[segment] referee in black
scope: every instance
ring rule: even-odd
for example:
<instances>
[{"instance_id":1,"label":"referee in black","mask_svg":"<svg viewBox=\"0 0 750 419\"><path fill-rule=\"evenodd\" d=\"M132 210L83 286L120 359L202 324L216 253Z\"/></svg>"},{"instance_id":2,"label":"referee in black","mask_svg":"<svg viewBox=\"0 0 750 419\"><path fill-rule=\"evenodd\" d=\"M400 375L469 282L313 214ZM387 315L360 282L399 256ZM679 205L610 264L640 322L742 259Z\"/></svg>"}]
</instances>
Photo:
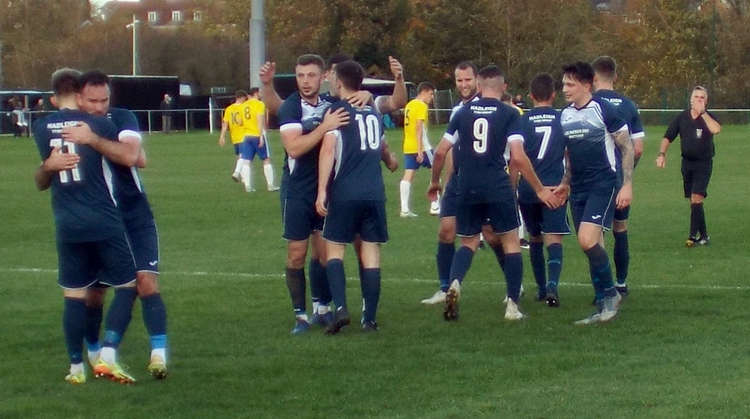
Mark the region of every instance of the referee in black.
<instances>
[{"instance_id":1,"label":"referee in black","mask_svg":"<svg viewBox=\"0 0 750 419\"><path fill-rule=\"evenodd\" d=\"M666 151L679 134L681 140L682 172L685 198L689 198L691 207L690 232L685 246L690 247L698 245L705 245L709 243L709 237L706 226L703 202L707 195L707 190L712 171L712 160L715 152L714 147L713 137L720 132L721 127L717 120L706 108L708 97L708 91L703 86L695 86L692 91L690 99L690 108L680 113L670 124L660 145L660 149L656 162L657 167L664 168L666 161Z\"/></svg>"}]
</instances>

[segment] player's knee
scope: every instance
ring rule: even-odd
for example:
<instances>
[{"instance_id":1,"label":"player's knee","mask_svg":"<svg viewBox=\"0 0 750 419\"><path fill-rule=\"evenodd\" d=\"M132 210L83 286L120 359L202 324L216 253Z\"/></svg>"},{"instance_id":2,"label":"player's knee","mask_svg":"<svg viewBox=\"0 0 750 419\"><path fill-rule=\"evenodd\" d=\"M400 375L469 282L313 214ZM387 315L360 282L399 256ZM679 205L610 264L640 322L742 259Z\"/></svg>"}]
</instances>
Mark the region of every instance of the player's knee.
<instances>
[{"instance_id":1,"label":"player's knee","mask_svg":"<svg viewBox=\"0 0 750 419\"><path fill-rule=\"evenodd\" d=\"M586 235L580 235L579 233L578 240L580 246L584 251L589 249L593 247L598 244L599 240L598 241L598 237L592 236L590 237Z\"/></svg>"},{"instance_id":2,"label":"player's knee","mask_svg":"<svg viewBox=\"0 0 750 419\"><path fill-rule=\"evenodd\" d=\"M81 300L86 299L87 295L87 290L84 288L80 288L76 289L64 289L63 292L64 298L81 299Z\"/></svg>"},{"instance_id":3,"label":"player's knee","mask_svg":"<svg viewBox=\"0 0 750 419\"><path fill-rule=\"evenodd\" d=\"M136 285L138 294L141 297L146 297L155 294L159 293L158 282L158 278L155 274L148 272L139 272L137 275Z\"/></svg>"},{"instance_id":4,"label":"player's knee","mask_svg":"<svg viewBox=\"0 0 750 419\"><path fill-rule=\"evenodd\" d=\"M90 288L86 294L86 305L90 307L99 307L103 306L104 302L105 292L106 294L106 288Z\"/></svg>"},{"instance_id":5,"label":"player's knee","mask_svg":"<svg viewBox=\"0 0 750 419\"><path fill-rule=\"evenodd\" d=\"M454 243L456 236L455 228L445 227L441 226L441 227L438 233L438 238L440 242L445 243Z\"/></svg>"},{"instance_id":6,"label":"player's knee","mask_svg":"<svg viewBox=\"0 0 750 419\"><path fill-rule=\"evenodd\" d=\"M704 198L702 195L696 194L692 194L690 200L691 200L691 204L700 204L703 202Z\"/></svg>"},{"instance_id":7,"label":"player's knee","mask_svg":"<svg viewBox=\"0 0 750 419\"><path fill-rule=\"evenodd\" d=\"M617 233L621 233L622 232L627 231L627 221L625 220L615 220L613 223L613 231Z\"/></svg>"}]
</instances>

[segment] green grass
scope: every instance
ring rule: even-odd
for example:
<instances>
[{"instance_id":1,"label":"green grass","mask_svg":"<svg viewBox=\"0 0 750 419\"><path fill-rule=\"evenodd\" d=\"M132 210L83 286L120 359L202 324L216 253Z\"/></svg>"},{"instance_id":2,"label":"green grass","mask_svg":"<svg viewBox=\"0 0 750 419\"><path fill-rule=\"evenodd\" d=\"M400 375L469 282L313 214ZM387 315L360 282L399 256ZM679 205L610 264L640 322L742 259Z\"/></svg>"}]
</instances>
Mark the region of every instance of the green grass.
<instances>
[{"instance_id":1,"label":"green grass","mask_svg":"<svg viewBox=\"0 0 750 419\"><path fill-rule=\"evenodd\" d=\"M432 294L437 287L435 263L437 220L426 215L427 171L418 172L412 199L420 218L404 220L398 217L398 173L385 173L391 240L382 250L383 281L378 334L363 334L353 326L336 337L325 337L319 329L302 338L288 336L294 322L283 276L286 243L282 240L278 194L261 191L248 195L228 177L233 166L232 152L216 146L217 134L153 135L148 139L149 167L142 172L157 219L161 243L162 290L168 310L171 351L169 379L154 382L145 372L148 344L138 305L120 354L139 382L129 387L92 379L85 386L73 387L62 382L68 365L61 330L61 293L56 284L56 254L48 193L35 191L32 175L39 158L32 141L0 138L0 220L0 355L0 418L55 417L409 417L749 417L750 353L747 343L750 326L746 216L750 210L746 157L750 153L745 126L727 126L717 139L717 154L705 212L713 243L707 248L685 249L689 210L681 194L678 144L672 145L666 170L657 170L653 163L664 127L650 127L645 155L636 173L635 197L631 219L631 294L617 319L610 324L581 328L571 324L592 311L587 264L573 237L566 238L560 309L551 309L532 301L535 286L524 251L526 295L521 305L530 317L519 324L503 321L504 279L489 251L479 252L466 279L459 323L444 323L440 307L421 307L419 300ZM358 281L350 277L348 293L356 320L360 295ZM280 176L283 153L274 134L276 174ZM349 277L357 273L350 249L345 262ZM392 149L400 149L400 132L388 132ZM256 188L264 183L260 166L254 168Z\"/></svg>"}]
</instances>

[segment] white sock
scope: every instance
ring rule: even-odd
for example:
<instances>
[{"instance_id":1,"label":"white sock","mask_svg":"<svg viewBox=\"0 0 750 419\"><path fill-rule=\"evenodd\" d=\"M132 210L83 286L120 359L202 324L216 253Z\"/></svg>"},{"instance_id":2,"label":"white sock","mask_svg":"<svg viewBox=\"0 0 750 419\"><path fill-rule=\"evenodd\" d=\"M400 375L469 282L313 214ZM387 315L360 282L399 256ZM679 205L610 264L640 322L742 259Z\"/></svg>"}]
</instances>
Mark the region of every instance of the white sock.
<instances>
[{"instance_id":1,"label":"white sock","mask_svg":"<svg viewBox=\"0 0 750 419\"><path fill-rule=\"evenodd\" d=\"M308 318L307 314L300 314L302 315L297 315L296 318L297 319L303 320L307 322L309 321Z\"/></svg>"},{"instance_id":2,"label":"white sock","mask_svg":"<svg viewBox=\"0 0 750 419\"><path fill-rule=\"evenodd\" d=\"M83 373L84 369L84 366L82 362L80 363L74 364L70 364L70 374L73 375Z\"/></svg>"},{"instance_id":3,"label":"white sock","mask_svg":"<svg viewBox=\"0 0 750 419\"><path fill-rule=\"evenodd\" d=\"M251 169L250 160L242 160L243 163L241 167L241 176L242 180L245 185L247 191L250 191L252 188Z\"/></svg>"},{"instance_id":4,"label":"white sock","mask_svg":"<svg viewBox=\"0 0 750 419\"><path fill-rule=\"evenodd\" d=\"M88 355L88 359L90 363L95 364L98 360L100 356L101 349L94 351L87 351Z\"/></svg>"},{"instance_id":5,"label":"white sock","mask_svg":"<svg viewBox=\"0 0 750 419\"><path fill-rule=\"evenodd\" d=\"M403 180L400 183L400 188L401 208L401 212L405 213L409 212L409 202L411 182Z\"/></svg>"},{"instance_id":6,"label":"white sock","mask_svg":"<svg viewBox=\"0 0 750 419\"><path fill-rule=\"evenodd\" d=\"M164 348L156 348L151 350L151 358L153 358L156 356L160 357L164 362L166 364L167 359L166 354L166 349Z\"/></svg>"},{"instance_id":7,"label":"white sock","mask_svg":"<svg viewBox=\"0 0 750 419\"><path fill-rule=\"evenodd\" d=\"M236 162L236 165L232 176L239 177L241 172L242 162L243 160L238 158Z\"/></svg>"},{"instance_id":8,"label":"white sock","mask_svg":"<svg viewBox=\"0 0 750 419\"><path fill-rule=\"evenodd\" d=\"M318 314L321 315L327 314L330 310L330 307L328 306L329 305L319 304L317 311Z\"/></svg>"},{"instance_id":9,"label":"white sock","mask_svg":"<svg viewBox=\"0 0 750 419\"><path fill-rule=\"evenodd\" d=\"M313 314L318 313L318 310L320 306L320 303L317 301L313 301L312 303L313 307L312 312Z\"/></svg>"},{"instance_id":10,"label":"white sock","mask_svg":"<svg viewBox=\"0 0 750 419\"><path fill-rule=\"evenodd\" d=\"M273 166L269 163L263 165L263 169L267 184L268 189L270 189L274 187L274 175Z\"/></svg>"},{"instance_id":11,"label":"white sock","mask_svg":"<svg viewBox=\"0 0 750 419\"><path fill-rule=\"evenodd\" d=\"M101 359L105 362L109 364L113 364L116 363L116 352L115 348L109 347L102 347L101 351L100 352Z\"/></svg>"}]
</instances>

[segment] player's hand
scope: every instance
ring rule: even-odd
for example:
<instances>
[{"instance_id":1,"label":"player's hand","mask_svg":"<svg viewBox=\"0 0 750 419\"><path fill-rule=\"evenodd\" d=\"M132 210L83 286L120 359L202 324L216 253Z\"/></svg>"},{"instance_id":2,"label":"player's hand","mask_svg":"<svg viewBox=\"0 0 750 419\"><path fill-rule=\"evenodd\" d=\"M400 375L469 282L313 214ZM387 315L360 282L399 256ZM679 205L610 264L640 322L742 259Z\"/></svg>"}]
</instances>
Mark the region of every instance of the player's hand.
<instances>
[{"instance_id":1,"label":"player's hand","mask_svg":"<svg viewBox=\"0 0 750 419\"><path fill-rule=\"evenodd\" d=\"M560 197L553 193L553 188L548 187L544 187L536 193L538 197L548 208L554 209L560 207L564 201Z\"/></svg>"},{"instance_id":2,"label":"player's hand","mask_svg":"<svg viewBox=\"0 0 750 419\"><path fill-rule=\"evenodd\" d=\"M617 195L616 200L616 209L622 209L627 207L631 204L632 200L632 183L625 183L621 188Z\"/></svg>"},{"instance_id":3,"label":"player's hand","mask_svg":"<svg viewBox=\"0 0 750 419\"><path fill-rule=\"evenodd\" d=\"M340 108L332 112L331 113L330 109L325 112L324 118L320 125L324 127L325 132L331 131L337 129L342 126L347 125L349 121L349 113L344 108Z\"/></svg>"},{"instance_id":4,"label":"player's hand","mask_svg":"<svg viewBox=\"0 0 750 419\"><path fill-rule=\"evenodd\" d=\"M75 126L66 127L62 129L62 138L67 141L77 144L85 145L90 144L96 141L97 137L91 130L88 124L84 122L80 122Z\"/></svg>"},{"instance_id":5,"label":"player's hand","mask_svg":"<svg viewBox=\"0 0 750 419\"><path fill-rule=\"evenodd\" d=\"M55 172L72 169L80 162L80 156L75 153L63 153L60 147L54 147L49 157L44 161L42 166L44 171L51 172Z\"/></svg>"},{"instance_id":6,"label":"player's hand","mask_svg":"<svg viewBox=\"0 0 750 419\"><path fill-rule=\"evenodd\" d=\"M424 152L418 152L416 158L417 163L421 165L423 163L424 159Z\"/></svg>"},{"instance_id":7,"label":"player's hand","mask_svg":"<svg viewBox=\"0 0 750 419\"><path fill-rule=\"evenodd\" d=\"M260 82L264 85L268 85L272 83L274 78L275 72L276 63L267 61L261 68L259 72L259 76Z\"/></svg>"},{"instance_id":8,"label":"player's hand","mask_svg":"<svg viewBox=\"0 0 750 419\"><path fill-rule=\"evenodd\" d=\"M700 98L697 98L691 101L691 107L694 111L700 115L704 113L706 104L704 100Z\"/></svg>"},{"instance_id":9,"label":"player's hand","mask_svg":"<svg viewBox=\"0 0 750 419\"><path fill-rule=\"evenodd\" d=\"M393 75L395 80L401 80L403 77L403 68L401 63L395 58L391 56L388 57L391 72Z\"/></svg>"},{"instance_id":10,"label":"player's hand","mask_svg":"<svg viewBox=\"0 0 750 419\"><path fill-rule=\"evenodd\" d=\"M259 138L259 143L258 147L261 148L263 147L265 142L264 141L265 133L261 133L260 137Z\"/></svg>"},{"instance_id":11,"label":"player's hand","mask_svg":"<svg viewBox=\"0 0 750 419\"><path fill-rule=\"evenodd\" d=\"M220 136L219 139L218 143L222 148L225 144L225 138L222 136Z\"/></svg>"},{"instance_id":12,"label":"player's hand","mask_svg":"<svg viewBox=\"0 0 750 419\"><path fill-rule=\"evenodd\" d=\"M387 163L386 161L386 166L391 172L395 172L398 168L399 166L397 158L395 153L394 152L390 152L388 153L389 157Z\"/></svg>"},{"instance_id":13,"label":"player's hand","mask_svg":"<svg viewBox=\"0 0 750 419\"><path fill-rule=\"evenodd\" d=\"M438 199L438 195L441 191L441 187L440 184L435 182L431 182L428 188L427 195L427 196L430 201L434 201Z\"/></svg>"},{"instance_id":14,"label":"player's hand","mask_svg":"<svg viewBox=\"0 0 750 419\"><path fill-rule=\"evenodd\" d=\"M559 198L564 202L567 201L568 198L570 194L570 185L566 184L561 184L552 189L552 193Z\"/></svg>"},{"instance_id":15,"label":"player's hand","mask_svg":"<svg viewBox=\"0 0 750 419\"><path fill-rule=\"evenodd\" d=\"M353 106L359 108L363 107L368 104L373 100L373 95L369 91L361 90L354 93L350 96L345 99L348 102Z\"/></svg>"},{"instance_id":16,"label":"player's hand","mask_svg":"<svg viewBox=\"0 0 750 419\"><path fill-rule=\"evenodd\" d=\"M319 215L323 217L327 216L326 198L326 194L325 192L321 193L319 191L318 196L315 204L316 210L316 211Z\"/></svg>"},{"instance_id":17,"label":"player's hand","mask_svg":"<svg viewBox=\"0 0 750 419\"><path fill-rule=\"evenodd\" d=\"M666 160L665 156L660 154L660 155L657 156L656 160L656 164L657 168L665 168Z\"/></svg>"}]
</instances>

